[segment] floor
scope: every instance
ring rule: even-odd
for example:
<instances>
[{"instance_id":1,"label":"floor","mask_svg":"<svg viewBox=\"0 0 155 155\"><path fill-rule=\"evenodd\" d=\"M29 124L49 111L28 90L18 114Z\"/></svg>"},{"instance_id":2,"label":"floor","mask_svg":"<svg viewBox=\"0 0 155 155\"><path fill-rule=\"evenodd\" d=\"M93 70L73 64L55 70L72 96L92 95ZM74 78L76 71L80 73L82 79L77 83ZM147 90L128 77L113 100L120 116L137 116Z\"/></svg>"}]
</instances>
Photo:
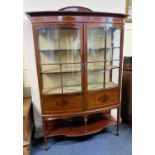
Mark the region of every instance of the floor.
<instances>
[{"instance_id":1,"label":"floor","mask_svg":"<svg viewBox=\"0 0 155 155\"><path fill-rule=\"evenodd\" d=\"M32 144L31 155L131 155L132 153L132 132L131 127L127 124L122 124L121 127L119 136L115 136L115 126L111 126L96 134L89 136L74 138L69 138L61 136L48 139L48 151L44 150L43 141L43 139L34 140Z\"/></svg>"}]
</instances>

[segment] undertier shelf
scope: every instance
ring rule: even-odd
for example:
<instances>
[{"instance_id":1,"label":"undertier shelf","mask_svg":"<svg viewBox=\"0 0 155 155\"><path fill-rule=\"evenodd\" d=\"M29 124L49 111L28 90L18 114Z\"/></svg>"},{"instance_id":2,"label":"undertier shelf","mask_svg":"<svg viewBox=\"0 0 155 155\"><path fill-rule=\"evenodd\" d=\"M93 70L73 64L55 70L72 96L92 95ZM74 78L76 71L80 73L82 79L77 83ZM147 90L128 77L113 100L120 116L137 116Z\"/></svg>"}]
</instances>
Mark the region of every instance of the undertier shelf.
<instances>
[{"instance_id":1,"label":"undertier shelf","mask_svg":"<svg viewBox=\"0 0 155 155\"><path fill-rule=\"evenodd\" d=\"M86 124L84 121L84 118L81 116L68 119L50 120L46 120L45 126L46 128L46 135L47 137L60 135L64 135L69 137L82 136L96 133L100 131L104 128L111 125L115 125L116 124L116 120L108 113L102 114L104 113L99 113L101 114L95 114L88 116L88 120Z\"/></svg>"}]
</instances>

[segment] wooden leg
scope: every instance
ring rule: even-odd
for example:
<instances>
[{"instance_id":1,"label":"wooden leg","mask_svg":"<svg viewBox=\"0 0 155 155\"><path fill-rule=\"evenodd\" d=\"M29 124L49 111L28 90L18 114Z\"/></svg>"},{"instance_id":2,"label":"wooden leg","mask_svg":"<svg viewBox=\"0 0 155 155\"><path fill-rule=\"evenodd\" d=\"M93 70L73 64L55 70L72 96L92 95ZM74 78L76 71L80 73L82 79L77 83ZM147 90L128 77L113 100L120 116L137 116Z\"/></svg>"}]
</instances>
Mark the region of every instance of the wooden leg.
<instances>
[{"instance_id":1,"label":"wooden leg","mask_svg":"<svg viewBox=\"0 0 155 155\"><path fill-rule=\"evenodd\" d=\"M47 138L44 134L44 146L45 150L48 150L47 139Z\"/></svg>"},{"instance_id":2,"label":"wooden leg","mask_svg":"<svg viewBox=\"0 0 155 155\"><path fill-rule=\"evenodd\" d=\"M85 133L87 133L87 123L88 119L87 118L87 114L84 118L84 123L85 129Z\"/></svg>"},{"instance_id":3,"label":"wooden leg","mask_svg":"<svg viewBox=\"0 0 155 155\"><path fill-rule=\"evenodd\" d=\"M120 124L120 107L118 107L117 110L117 119L116 132L116 136L119 136L119 132Z\"/></svg>"},{"instance_id":4,"label":"wooden leg","mask_svg":"<svg viewBox=\"0 0 155 155\"><path fill-rule=\"evenodd\" d=\"M42 120L43 126L44 138L44 147L46 151L48 149L47 142L46 131L46 129L45 126L46 128L45 123L45 118L43 116Z\"/></svg>"}]
</instances>

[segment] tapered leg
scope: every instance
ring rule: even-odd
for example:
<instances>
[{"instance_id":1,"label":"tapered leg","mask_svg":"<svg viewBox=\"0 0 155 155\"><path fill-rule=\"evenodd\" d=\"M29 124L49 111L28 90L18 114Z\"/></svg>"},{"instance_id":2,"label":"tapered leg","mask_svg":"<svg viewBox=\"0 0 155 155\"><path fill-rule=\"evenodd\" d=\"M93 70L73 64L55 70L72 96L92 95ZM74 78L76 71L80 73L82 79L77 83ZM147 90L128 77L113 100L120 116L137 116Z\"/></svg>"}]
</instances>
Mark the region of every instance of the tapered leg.
<instances>
[{"instance_id":1,"label":"tapered leg","mask_svg":"<svg viewBox=\"0 0 155 155\"><path fill-rule=\"evenodd\" d=\"M45 120L46 119L42 118L43 127L44 137L44 147L46 151L48 149L47 142L46 131L45 124Z\"/></svg>"},{"instance_id":2,"label":"tapered leg","mask_svg":"<svg viewBox=\"0 0 155 155\"><path fill-rule=\"evenodd\" d=\"M120 124L120 107L118 107L117 110L117 119L116 132L116 136L119 136L119 132Z\"/></svg>"},{"instance_id":3,"label":"tapered leg","mask_svg":"<svg viewBox=\"0 0 155 155\"><path fill-rule=\"evenodd\" d=\"M48 149L47 140L46 136L44 134L44 147L46 151Z\"/></svg>"},{"instance_id":4,"label":"tapered leg","mask_svg":"<svg viewBox=\"0 0 155 155\"><path fill-rule=\"evenodd\" d=\"M86 115L84 118L84 120L85 132L86 134L87 132L87 122L88 120Z\"/></svg>"}]
</instances>

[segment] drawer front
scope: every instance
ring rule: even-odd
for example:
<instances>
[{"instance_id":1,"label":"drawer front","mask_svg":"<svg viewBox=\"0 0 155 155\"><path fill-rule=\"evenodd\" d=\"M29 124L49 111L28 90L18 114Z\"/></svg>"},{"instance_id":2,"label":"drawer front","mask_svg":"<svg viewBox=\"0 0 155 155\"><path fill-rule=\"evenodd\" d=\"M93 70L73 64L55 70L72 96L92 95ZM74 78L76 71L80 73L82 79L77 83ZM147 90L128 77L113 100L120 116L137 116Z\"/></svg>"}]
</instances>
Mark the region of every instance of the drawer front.
<instances>
[{"instance_id":1,"label":"drawer front","mask_svg":"<svg viewBox=\"0 0 155 155\"><path fill-rule=\"evenodd\" d=\"M88 92L87 101L87 109L92 109L96 108L109 106L112 105L117 105L119 102L119 88L114 88L105 90L101 91L98 91Z\"/></svg>"},{"instance_id":2,"label":"drawer front","mask_svg":"<svg viewBox=\"0 0 155 155\"><path fill-rule=\"evenodd\" d=\"M45 113L49 113L60 112L61 110L61 104L62 96L58 95L54 95L52 96L43 96L42 99L42 112Z\"/></svg>"},{"instance_id":3,"label":"drawer front","mask_svg":"<svg viewBox=\"0 0 155 155\"><path fill-rule=\"evenodd\" d=\"M62 99L62 110L63 112L70 111L81 111L83 109L83 105L82 98L81 94L76 95L78 94L74 95L64 95Z\"/></svg>"}]
</instances>

